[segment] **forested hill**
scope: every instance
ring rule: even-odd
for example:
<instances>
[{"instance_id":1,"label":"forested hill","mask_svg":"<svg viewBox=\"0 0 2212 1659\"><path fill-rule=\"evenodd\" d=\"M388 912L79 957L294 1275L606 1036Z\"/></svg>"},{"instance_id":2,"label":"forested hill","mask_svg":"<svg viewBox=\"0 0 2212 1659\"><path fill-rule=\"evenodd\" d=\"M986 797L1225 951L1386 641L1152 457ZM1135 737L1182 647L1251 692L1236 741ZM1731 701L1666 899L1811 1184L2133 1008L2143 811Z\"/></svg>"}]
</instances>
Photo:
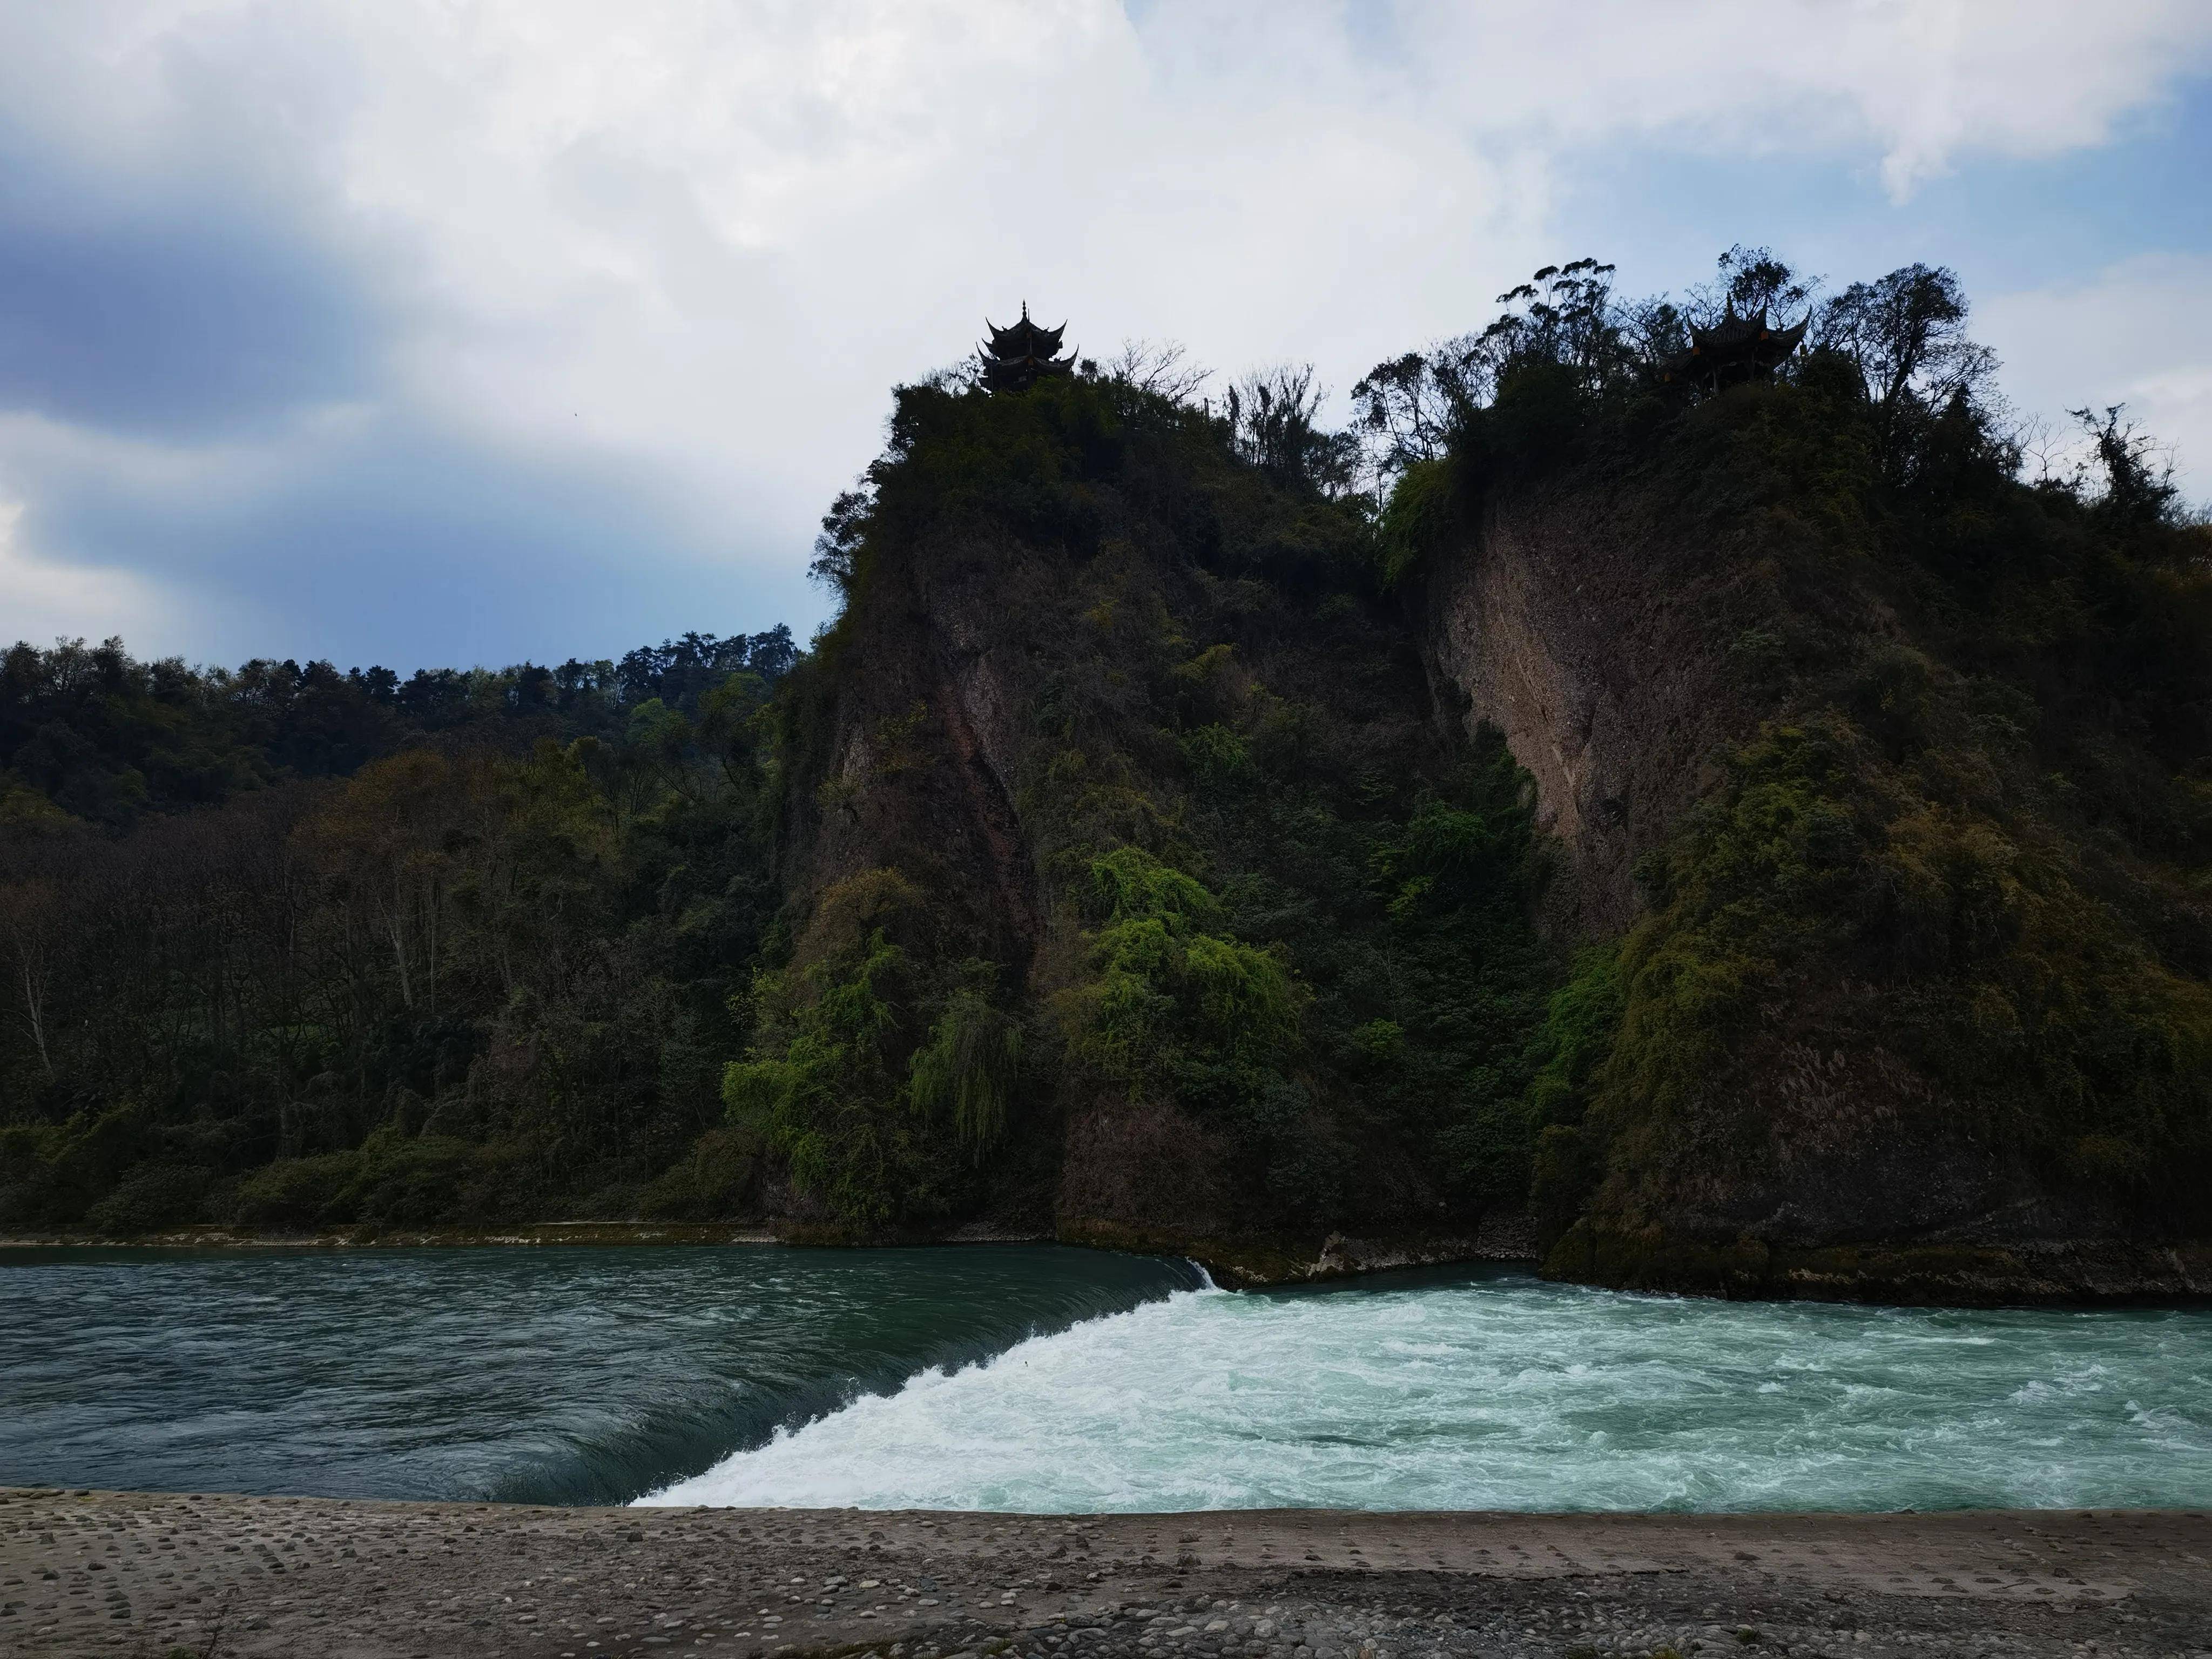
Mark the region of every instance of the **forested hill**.
<instances>
[{"instance_id":1,"label":"forested hill","mask_svg":"<svg viewBox=\"0 0 2212 1659\"><path fill-rule=\"evenodd\" d=\"M0 658L0 825L61 830L76 823L125 830L144 815L208 805L282 781L348 775L369 761L438 738L459 737L474 744L525 748L538 738L606 737L623 732L641 707L653 702L696 721L703 699L741 672L772 685L799 656L787 627L724 639L696 632L611 659L567 660L554 669L527 663L495 671L417 670L407 679L380 665L341 672L328 662L254 659L233 671L189 666L179 659L137 662L116 639L89 648L81 640L44 651L21 641Z\"/></svg>"},{"instance_id":2,"label":"forested hill","mask_svg":"<svg viewBox=\"0 0 2212 1659\"><path fill-rule=\"evenodd\" d=\"M989 1212L1079 1238L1155 1243L1264 1273L1451 1249L1518 1222L1565 1276L1713 1291L1975 1298L2203 1293L2212 1277L2212 539L2120 411L2082 411L2073 459L2033 461L1950 273L1913 265L1821 296L1769 254L1732 249L1711 289L1682 300L1625 301L1590 261L1539 272L1482 331L1381 365L1356 388L1357 429L1323 431L1303 375L1267 375L1199 402L1157 361L987 396L957 378L901 391L885 453L825 526L820 562L847 604L784 695L782 807L792 954L758 981L754 1040L726 1091L814 1212L860 1236ZM1807 345L1773 368L1704 355L1719 340L1770 341L1785 320Z\"/></svg>"},{"instance_id":3,"label":"forested hill","mask_svg":"<svg viewBox=\"0 0 2212 1659\"><path fill-rule=\"evenodd\" d=\"M1588 260L1538 273L1481 329L1381 364L1355 388L1352 429L1327 430L1310 374L1279 371L1208 392L1170 355L1140 353L994 392L964 369L897 391L885 451L827 517L815 564L842 611L802 657L779 635L611 664L410 681L264 665L215 676L76 649L9 658L1 936L11 974L0 1063L0 1226L143 1231L196 1220L281 1228L625 1216L750 1218L818 1238L935 1237L965 1224L1182 1250L1261 1278L1517 1239L1567 1277L1730 1292L1978 1298L2202 1293L2212 1267L2212 538L2120 410L2084 411L2070 449L2009 418L1951 274L1916 265L1822 294L1763 251L1733 250L1695 294L1630 301ZM1702 356L1716 339L1771 340L1804 341L1778 364Z\"/></svg>"},{"instance_id":4,"label":"forested hill","mask_svg":"<svg viewBox=\"0 0 2212 1659\"><path fill-rule=\"evenodd\" d=\"M203 1220L294 1231L350 1221L471 1224L574 1212L720 1214L741 1199L747 1168L716 1164L720 1068L744 1035L728 1012L775 906L758 824L755 726L764 702L798 656L787 629L748 636L689 635L612 660L412 675L255 660L234 672L133 660L118 642L15 647L0 664L0 952L7 964L7 1021L0 1029L0 1227L137 1232Z\"/></svg>"}]
</instances>

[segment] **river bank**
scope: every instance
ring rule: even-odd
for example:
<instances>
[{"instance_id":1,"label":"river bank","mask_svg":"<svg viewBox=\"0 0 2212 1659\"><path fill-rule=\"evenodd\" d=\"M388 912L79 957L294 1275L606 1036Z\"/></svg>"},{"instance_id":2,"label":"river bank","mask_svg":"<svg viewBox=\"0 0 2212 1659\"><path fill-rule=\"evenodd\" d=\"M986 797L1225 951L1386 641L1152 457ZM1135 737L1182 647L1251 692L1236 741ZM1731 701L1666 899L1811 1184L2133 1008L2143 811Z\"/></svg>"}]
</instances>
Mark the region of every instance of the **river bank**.
<instances>
[{"instance_id":1,"label":"river bank","mask_svg":"<svg viewBox=\"0 0 2212 1659\"><path fill-rule=\"evenodd\" d=\"M1166 1230L1090 1224L1050 1231L1014 1230L985 1221L936 1234L891 1240L856 1238L836 1228L793 1222L550 1221L484 1228L349 1226L289 1233L204 1224L126 1237L69 1231L0 1237L0 1260L33 1249L253 1250L743 1245L855 1249L950 1244L1057 1244L1194 1261L1222 1289L1257 1289L1349 1279L1407 1268L1480 1263L1522 1263L1562 1282L1729 1300L1839 1302L1878 1305L1986 1308L2027 1306L2188 1307L2212 1304L2212 1243L2048 1240L1998 1245L1920 1244L1795 1251L1741 1240L1724 1249L1643 1240L1629 1244L1578 1228L1547 1257L1528 1217L1494 1216L1468 1231L1315 1237L1186 1235Z\"/></svg>"},{"instance_id":2,"label":"river bank","mask_svg":"<svg viewBox=\"0 0 2212 1659\"><path fill-rule=\"evenodd\" d=\"M1530 1223L1517 1215L1492 1221L1466 1234L1396 1235L1360 1239L1334 1233L1318 1238L1185 1237L1160 1231L1091 1226L1061 1233L1013 1231L982 1222L924 1237L884 1241L852 1238L835 1229L793 1224L583 1221L543 1222L490 1228L346 1226L304 1234L204 1225L125 1237L69 1232L0 1237L0 1251L40 1249L274 1250L619 1246L781 1245L799 1248L891 1248L919 1244L1059 1244L1195 1261L1223 1288L1235 1289L1329 1281L1409 1267L1480 1262L1526 1262L1533 1266L1539 1254Z\"/></svg>"},{"instance_id":3,"label":"river bank","mask_svg":"<svg viewBox=\"0 0 2212 1659\"><path fill-rule=\"evenodd\" d=\"M507 1227L392 1229L363 1225L289 1233L216 1226L192 1226L147 1234L113 1236L75 1232L0 1236L0 1250L85 1249L183 1250L215 1249L292 1250L377 1248L456 1248L562 1245L615 1246L635 1245L776 1244L789 1242L768 1227L732 1223L659 1223L610 1221L522 1223Z\"/></svg>"},{"instance_id":4,"label":"river bank","mask_svg":"<svg viewBox=\"0 0 2212 1659\"><path fill-rule=\"evenodd\" d=\"M1975 1511L1923 1515L1551 1516L1273 1510L1084 1517L842 1510L566 1508L0 1489L0 1650L26 1656L329 1656L331 1659L424 1659L501 1655L568 1659L679 1653L760 1659L861 1654L904 1659L1006 1654L1010 1659L1577 1659L1675 1654L2151 1656L2212 1653L2212 1517L2179 1511Z\"/></svg>"}]
</instances>

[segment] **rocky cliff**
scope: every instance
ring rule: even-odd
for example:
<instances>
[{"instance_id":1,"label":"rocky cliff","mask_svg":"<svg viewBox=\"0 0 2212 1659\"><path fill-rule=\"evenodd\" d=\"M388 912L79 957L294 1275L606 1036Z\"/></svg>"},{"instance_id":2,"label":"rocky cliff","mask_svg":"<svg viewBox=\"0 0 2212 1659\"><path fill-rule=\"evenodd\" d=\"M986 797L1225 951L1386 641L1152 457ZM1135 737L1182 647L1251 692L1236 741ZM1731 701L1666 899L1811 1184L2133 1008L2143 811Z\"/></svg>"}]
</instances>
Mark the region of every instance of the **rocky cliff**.
<instances>
[{"instance_id":1,"label":"rocky cliff","mask_svg":"<svg viewBox=\"0 0 2212 1659\"><path fill-rule=\"evenodd\" d=\"M1468 484L1450 536L1389 592L1361 512L1240 453L1215 417L1114 382L1076 380L1012 397L909 389L864 504L837 528L845 613L783 697L780 769L789 952L756 987L757 1042L727 1092L790 1170L787 1218L837 1237L928 1233L966 1223L1189 1250L1249 1278L1283 1278L1535 1240L1565 1277L1729 1293L1988 1297L2197 1294L2212 1143L2212 907L2207 907L2203 532L2099 519L2093 503L1968 469L1914 495L1887 484L1849 417L1816 389L1757 386Z\"/></svg>"},{"instance_id":2,"label":"rocky cliff","mask_svg":"<svg viewBox=\"0 0 2212 1659\"><path fill-rule=\"evenodd\" d=\"M1457 706L1468 734L1492 726L1535 782L1539 825L1556 837L1565 857L1545 901L1553 925L1569 936L1599 939L1621 934L1639 914L1634 862L1661 842L1684 811L1717 780L1717 750L1746 726L1744 699L1727 665L1729 592L1741 574L1661 519L1654 504L1621 493L1567 489L1534 491L1510 504L1491 503L1479 533L1437 560L1419 603L1425 654L1444 707Z\"/></svg>"},{"instance_id":3,"label":"rocky cliff","mask_svg":"<svg viewBox=\"0 0 2212 1659\"><path fill-rule=\"evenodd\" d=\"M1107 383L1074 383L1006 400L913 390L854 546L844 616L786 695L781 750L791 959L757 990L761 1042L733 1076L735 1107L787 1155L793 1220L842 1236L933 1231L974 1216L999 1229L1189 1249L1243 1276L1278 1277L1470 1249L1519 1211L1527 1159L1511 1070L1540 1017L1551 970L1527 913L1531 841L1525 782L1495 742L1462 738L1436 717L1416 641L1370 578L1358 514L1237 459L1212 417ZM1467 1076L1484 1069L1495 1081L1470 1111Z\"/></svg>"},{"instance_id":4,"label":"rocky cliff","mask_svg":"<svg viewBox=\"0 0 2212 1659\"><path fill-rule=\"evenodd\" d=\"M1546 908L1555 933L1598 945L1623 991L1618 1034L1577 1090L1547 1109L1554 1166L1582 1197L1548 1270L1598 1282L1738 1293L1982 1299L2204 1294L2208 1102L2208 914L2204 877L2202 532L2096 520L2073 500L1963 477L1916 500L1887 500L1847 422L1804 390L1747 388L1629 450L1487 498L1478 531L1431 562L1420 603L1433 673L1531 772L1563 862ZM2145 656L2124 669L2115 657L2132 634Z\"/></svg>"}]
</instances>

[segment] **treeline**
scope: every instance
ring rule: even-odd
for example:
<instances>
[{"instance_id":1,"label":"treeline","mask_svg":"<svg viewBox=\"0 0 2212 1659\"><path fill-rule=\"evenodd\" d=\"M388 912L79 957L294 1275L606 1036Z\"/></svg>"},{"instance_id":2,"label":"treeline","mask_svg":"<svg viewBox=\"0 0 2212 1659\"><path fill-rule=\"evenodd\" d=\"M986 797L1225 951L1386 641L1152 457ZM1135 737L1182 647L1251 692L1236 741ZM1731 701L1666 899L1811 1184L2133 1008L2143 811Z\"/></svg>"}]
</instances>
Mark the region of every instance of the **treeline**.
<instances>
[{"instance_id":1,"label":"treeline","mask_svg":"<svg viewBox=\"0 0 2212 1659\"><path fill-rule=\"evenodd\" d=\"M607 735L619 730L635 710L653 701L695 716L702 698L734 674L747 672L772 684L799 657L787 627L726 638L693 633L611 659L484 670L420 669L405 679L381 665L342 672L328 662L255 659L233 670L131 659L120 640L62 641L48 651L20 642L0 657L0 830L64 829L70 818L114 830L148 813L205 806L282 780L346 775L369 760L416 743L465 731L474 740L525 746L536 736Z\"/></svg>"},{"instance_id":2,"label":"treeline","mask_svg":"<svg viewBox=\"0 0 2212 1659\"><path fill-rule=\"evenodd\" d=\"M0 683L6 826L0 830L0 947L9 1017L0 1029L0 1226L137 1231L200 1220L283 1227L533 1218L555 1211L726 1212L755 1175L738 1137L720 1136L719 1070L739 1038L729 1009L774 909L761 823L760 711L798 654L783 629L726 640L696 634L609 662L413 675L257 661L233 672L133 660L117 642L9 652Z\"/></svg>"}]
</instances>

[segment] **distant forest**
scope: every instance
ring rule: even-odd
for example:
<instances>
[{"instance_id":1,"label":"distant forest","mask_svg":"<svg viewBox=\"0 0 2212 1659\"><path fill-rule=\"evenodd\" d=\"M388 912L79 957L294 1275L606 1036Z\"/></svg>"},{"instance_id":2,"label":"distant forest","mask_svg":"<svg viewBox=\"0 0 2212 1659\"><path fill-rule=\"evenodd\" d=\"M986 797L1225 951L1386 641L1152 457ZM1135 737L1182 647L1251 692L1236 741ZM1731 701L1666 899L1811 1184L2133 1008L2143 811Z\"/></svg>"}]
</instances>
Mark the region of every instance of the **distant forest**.
<instances>
[{"instance_id":1,"label":"distant forest","mask_svg":"<svg viewBox=\"0 0 2212 1659\"><path fill-rule=\"evenodd\" d=\"M14 647L0 662L0 951L9 1004L0 1030L0 1227L138 1232L206 1218L270 1228L535 1217L559 1209L678 1216L723 1211L750 1169L719 1141L720 1067L743 1041L731 1004L772 912L755 755L763 706L799 655L787 628L726 638L696 633L611 660L414 673L255 659L234 671L135 660L118 641Z\"/></svg>"}]
</instances>

